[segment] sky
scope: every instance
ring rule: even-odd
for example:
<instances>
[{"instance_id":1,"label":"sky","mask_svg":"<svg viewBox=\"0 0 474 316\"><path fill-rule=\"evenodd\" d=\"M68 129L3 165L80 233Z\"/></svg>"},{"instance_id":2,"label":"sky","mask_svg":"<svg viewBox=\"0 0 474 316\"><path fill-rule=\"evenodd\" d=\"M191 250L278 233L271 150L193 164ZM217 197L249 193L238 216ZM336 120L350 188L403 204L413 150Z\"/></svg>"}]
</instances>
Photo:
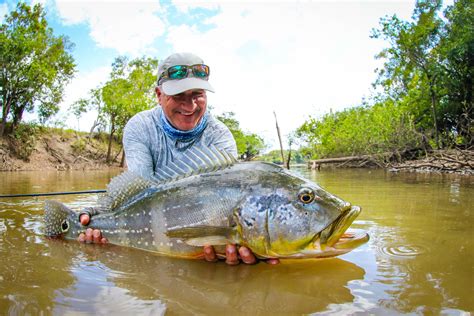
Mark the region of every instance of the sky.
<instances>
[{"instance_id":1,"label":"sky","mask_svg":"<svg viewBox=\"0 0 474 316\"><path fill-rule=\"evenodd\" d=\"M131 58L147 56L163 59L174 52L191 52L201 57L211 70L210 81L216 91L208 94L208 103L215 115L233 111L243 130L263 137L270 150L278 148L274 111L285 143L288 135L311 117L318 118L331 111L336 111L359 105L374 93L372 85L376 78L375 68L382 66L382 61L374 58L387 44L380 40L370 38L371 30L378 27L380 17L395 15L409 21L416 1L350 1L297 1L235 0L231 1L133 0L37 0L29 3L41 3L45 8L47 21L57 35L66 35L75 45L71 52L77 64L77 73L66 89L58 118L72 128L87 130L91 127L95 114L90 113L78 121L72 114L66 118L68 107L77 99L87 97L89 90L108 80L112 62L117 56L125 55ZM0 0L0 19L16 7L16 1Z\"/></svg>"}]
</instances>

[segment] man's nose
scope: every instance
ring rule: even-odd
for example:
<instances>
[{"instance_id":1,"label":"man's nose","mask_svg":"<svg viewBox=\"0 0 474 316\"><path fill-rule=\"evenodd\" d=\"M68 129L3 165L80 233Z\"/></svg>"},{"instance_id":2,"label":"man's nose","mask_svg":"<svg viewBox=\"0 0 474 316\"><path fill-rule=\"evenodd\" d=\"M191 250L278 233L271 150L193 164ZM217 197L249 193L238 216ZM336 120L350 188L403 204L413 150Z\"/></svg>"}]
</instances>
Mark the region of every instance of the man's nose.
<instances>
[{"instance_id":1,"label":"man's nose","mask_svg":"<svg viewBox=\"0 0 474 316\"><path fill-rule=\"evenodd\" d=\"M187 95L189 96L183 95L185 96L181 96L180 101L179 99L181 105L189 106L193 106L193 107L197 104L196 100L197 101L192 95Z\"/></svg>"}]
</instances>

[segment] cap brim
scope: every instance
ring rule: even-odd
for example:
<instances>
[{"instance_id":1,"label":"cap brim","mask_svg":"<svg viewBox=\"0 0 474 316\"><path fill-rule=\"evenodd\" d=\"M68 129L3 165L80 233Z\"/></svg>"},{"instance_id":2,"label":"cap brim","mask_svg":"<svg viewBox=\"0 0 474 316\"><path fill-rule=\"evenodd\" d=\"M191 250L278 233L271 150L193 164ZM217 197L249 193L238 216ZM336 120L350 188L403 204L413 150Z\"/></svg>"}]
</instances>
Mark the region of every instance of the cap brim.
<instances>
[{"instance_id":1,"label":"cap brim","mask_svg":"<svg viewBox=\"0 0 474 316\"><path fill-rule=\"evenodd\" d=\"M175 95L191 89L203 89L211 92L215 92L213 88L207 80L196 78L185 78L178 80L171 80L165 81L162 85L163 90L165 94L170 95Z\"/></svg>"}]
</instances>

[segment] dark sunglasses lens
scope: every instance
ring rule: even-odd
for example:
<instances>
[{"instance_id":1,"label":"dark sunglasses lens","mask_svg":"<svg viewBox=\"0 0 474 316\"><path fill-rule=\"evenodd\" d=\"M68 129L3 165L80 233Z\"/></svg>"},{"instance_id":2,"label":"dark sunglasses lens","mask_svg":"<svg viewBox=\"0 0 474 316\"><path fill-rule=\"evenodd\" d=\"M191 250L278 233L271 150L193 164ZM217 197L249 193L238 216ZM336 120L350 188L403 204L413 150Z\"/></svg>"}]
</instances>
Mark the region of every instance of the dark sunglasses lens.
<instances>
[{"instance_id":1,"label":"dark sunglasses lens","mask_svg":"<svg viewBox=\"0 0 474 316\"><path fill-rule=\"evenodd\" d=\"M181 79L187 76L187 67L185 66L181 66L177 65L179 66L174 66L169 68L168 70L168 74L170 79Z\"/></svg>"},{"instance_id":2,"label":"dark sunglasses lens","mask_svg":"<svg viewBox=\"0 0 474 316\"><path fill-rule=\"evenodd\" d=\"M197 77L201 78L205 78L209 76L209 67L206 65L193 65L192 67L194 76Z\"/></svg>"}]
</instances>

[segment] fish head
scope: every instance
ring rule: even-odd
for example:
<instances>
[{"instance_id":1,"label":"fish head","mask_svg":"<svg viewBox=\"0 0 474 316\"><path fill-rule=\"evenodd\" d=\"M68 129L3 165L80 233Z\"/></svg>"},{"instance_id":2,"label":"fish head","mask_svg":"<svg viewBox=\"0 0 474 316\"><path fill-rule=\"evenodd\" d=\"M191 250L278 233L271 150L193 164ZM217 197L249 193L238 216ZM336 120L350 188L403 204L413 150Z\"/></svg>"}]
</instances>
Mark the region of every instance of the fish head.
<instances>
[{"instance_id":1,"label":"fish head","mask_svg":"<svg viewBox=\"0 0 474 316\"><path fill-rule=\"evenodd\" d=\"M355 206L328 192L315 183L300 177L282 168L279 172L267 173L260 183L247 198L236 214L239 232L246 244L258 255L265 257L290 258L335 256L352 250L351 246L357 246L362 243L345 244L344 252L332 250L352 222L360 214L360 208Z\"/></svg>"},{"instance_id":2,"label":"fish head","mask_svg":"<svg viewBox=\"0 0 474 316\"><path fill-rule=\"evenodd\" d=\"M49 237L64 237L69 239L73 239L77 235L79 223L78 217L76 213L61 203L55 201L47 200L45 203L45 209L44 220L45 224L44 229L45 235Z\"/></svg>"}]
</instances>

